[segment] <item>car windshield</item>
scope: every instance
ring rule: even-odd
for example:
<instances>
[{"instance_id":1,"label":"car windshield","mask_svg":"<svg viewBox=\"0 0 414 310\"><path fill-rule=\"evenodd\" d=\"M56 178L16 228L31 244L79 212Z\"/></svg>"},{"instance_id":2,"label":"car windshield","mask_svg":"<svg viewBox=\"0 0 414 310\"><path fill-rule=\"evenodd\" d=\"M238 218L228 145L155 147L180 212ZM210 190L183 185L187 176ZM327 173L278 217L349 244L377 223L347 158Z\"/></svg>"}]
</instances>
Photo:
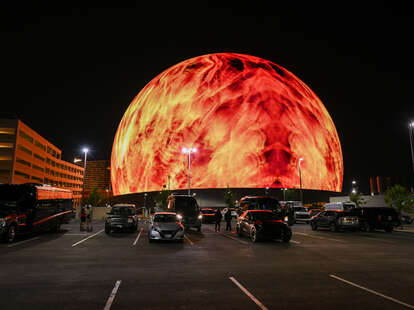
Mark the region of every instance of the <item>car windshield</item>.
<instances>
[{"instance_id":1,"label":"car windshield","mask_svg":"<svg viewBox=\"0 0 414 310\"><path fill-rule=\"evenodd\" d=\"M296 212L307 212L307 210L303 207L295 207L294 210Z\"/></svg>"},{"instance_id":2,"label":"car windshield","mask_svg":"<svg viewBox=\"0 0 414 310\"><path fill-rule=\"evenodd\" d=\"M343 204L343 209L346 210L350 210L355 208L356 207L352 204Z\"/></svg>"},{"instance_id":3,"label":"car windshield","mask_svg":"<svg viewBox=\"0 0 414 310\"><path fill-rule=\"evenodd\" d=\"M134 215L135 213L135 212L134 208L130 207L113 207L111 213L111 214L116 215Z\"/></svg>"},{"instance_id":4,"label":"car windshield","mask_svg":"<svg viewBox=\"0 0 414 310\"><path fill-rule=\"evenodd\" d=\"M214 212L214 210L210 209L201 209L203 210L199 210L204 214L213 214Z\"/></svg>"},{"instance_id":5,"label":"car windshield","mask_svg":"<svg viewBox=\"0 0 414 310\"><path fill-rule=\"evenodd\" d=\"M275 199L269 198L259 198L255 200L250 202L250 206L257 210L280 210L281 207L279 201Z\"/></svg>"},{"instance_id":6,"label":"car windshield","mask_svg":"<svg viewBox=\"0 0 414 310\"><path fill-rule=\"evenodd\" d=\"M175 211L176 213L180 213L184 215L195 215L199 212L198 206L196 200L192 197L176 197L175 200Z\"/></svg>"},{"instance_id":7,"label":"car windshield","mask_svg":"<svg viewBox=\"0 0 414 310\"><path fill-rule=\"evenodd\" d=\"M274 213L270 212L251 212L252 215L254 219L263 220L263 221L270 220L277 220L279 219Z\"/></svg>"},{"instance_id":8,"label":"car windshield","mask_svg":"<svg viewBox=\"0 0 414 310\"><path fill-rule=\"evenodd\" d=\"M177 216L174 214L158 214L154 216L154 220L152 221L160 223L161 222L178 222Z\"/></svg>"}]
</instances>

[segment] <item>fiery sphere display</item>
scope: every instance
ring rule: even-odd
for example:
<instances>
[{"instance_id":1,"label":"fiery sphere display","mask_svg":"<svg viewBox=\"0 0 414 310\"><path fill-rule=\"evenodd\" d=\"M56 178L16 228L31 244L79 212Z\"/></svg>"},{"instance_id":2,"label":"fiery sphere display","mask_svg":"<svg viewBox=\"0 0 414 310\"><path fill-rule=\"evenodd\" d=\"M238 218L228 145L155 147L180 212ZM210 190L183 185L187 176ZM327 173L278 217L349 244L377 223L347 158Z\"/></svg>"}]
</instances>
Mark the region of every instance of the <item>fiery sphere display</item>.
<instances>
[{"instance_id":1,"label":"fiery sphere display","mask_svg":"<svg viewBox=\"0 0 414 310\"><path fill-rule=\"evenodd\" d=\"M130 104L118 127L113 145L111 161L111 177L114 195L159 190L165 185L170 184L171 189L185 189L188 185L188 155L181 152L183 147L196 148L198 152L191 154L191 188L241 188L246 187L299 188L299 159L303 158L301 165L302 186L306 189L341 191L342 186L343 166L341 146L333 121L321 101L310 88L289 71L269 61L254 56L227 53L200 56L184 61L164 71L145 86Z\"/></svg>"}]
</instances>

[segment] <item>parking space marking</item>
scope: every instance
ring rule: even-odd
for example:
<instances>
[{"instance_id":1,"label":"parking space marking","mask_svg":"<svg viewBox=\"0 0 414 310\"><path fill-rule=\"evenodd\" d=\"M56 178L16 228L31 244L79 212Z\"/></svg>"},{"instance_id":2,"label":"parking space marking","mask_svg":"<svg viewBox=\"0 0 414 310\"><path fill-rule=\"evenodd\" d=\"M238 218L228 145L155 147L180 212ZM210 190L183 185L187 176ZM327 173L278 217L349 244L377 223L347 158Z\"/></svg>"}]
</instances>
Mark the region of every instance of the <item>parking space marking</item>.
<instances>
[{"instance_id":1,"label":"parking space marking","mask_svg":"<svg viewBox=\"0 0 414 310\"><path fill-rule=\"evenodd\" d=\"M340 242L347 243L346 241L337 239L321 237L308 234L304 233L294 232L294 234L306 236L312 238L324 240L328 240Z\"/></svg>"},{"instance_id":2,"label":"parking space marking","mask_svg":"<svg viewBox=\"0 0 414 310\"><path fill-rule=\"evenodd\" d=\"M185 234L184 233L184 238L191 244L189 245L194 245L194 244L190 238Z\"/></svg>"},{"instance_id":3,"label":"parking space marking","mask_svg":"<svg viewBox=\"0 0 414 310\"><path fill-rule=\"evenodd\" d=\"M139 233L138 234L138 235L133 244L134 247L138 241L143 230L143 228L141 228Z\"/></svg>"},{"instance_id":4,"label":"parking space marking","mask_svg":"<svg viewBox=\"0 0 414 310\"><path fill-rule=\"evenodd\" d=\"M233 277L229 277L229 278L235 285L239 287L239 289L243 291L252 301L256 303L257 307L258 305L260 309L264 310L268 310L268 308L266 307L253 295L243 286Z\"/></svg>"},{"instance_id":5,"label":"parking space marking","mask_svg":"<svg viewBox=\"0 0 414 310\"><path fill-rule=\"evenodd\" d=\"M228 238L241 243L247 245L248 243L244 241L239 239L240 238L236 238L227 234L219 232L220 235L224 237Z\"/></svg>"},{"instance_id":6,"label":"parking space marking","mask_svg":"<svg viewBox=\"0 0 414 310\"><path fill-rule=\"evenodd\" d=\"M399 304L411 309L414 309L414 306L403 302L401 301L386 295L380 293L365 287L352 282L331 274L330 277L338 280L348 284L352 286L356 287L362 290L364 290L373 294L381 297Z\"/></svg>"},{"instance_id":7,"label":"parking space marking","mask_svg":"<svg viewBox=\"0 0 414 310\"><path fill-rule=\"evenodd\" d=\"M301 242L293 240L290 240L290 242L297 244L301 244Z\"/></svg>"},{"instance_id":8,"label":"parking space marking","mask_svg":"<svg viewBox=\"0 0 414 310\"><path fill-rule=\"evenodd\" d=\"M94 234L89 236L89 237L83 239L73 244L72 247L74 247L83 242L103 232L105 230L103 229L98 232Z\"/></svg>"},{"instance_id":9,"label":"parking space marking","mask_svg":"<svg viewBox=\"0 0 414 310\"><path fill-rule=\"evenodd\" d=\"M38 237L34 237L34 238L29 239L14 243L7 246L9 248L17 246L23 244L27 243L34 240L38 239Z\"/></svg>"},{"instance_id":10,"label":"parking space marking","mask_svg":"<svg viewBox=\"0 0 414 310\"><path fill-rule=\"evenodd\" d=\"M119 281L116 281L115 285L108 299L104 308L104 310L108 310L110 309L117 292L120 285L122 281L121 280L117 280Z\"/></svg>"}]
</instances>

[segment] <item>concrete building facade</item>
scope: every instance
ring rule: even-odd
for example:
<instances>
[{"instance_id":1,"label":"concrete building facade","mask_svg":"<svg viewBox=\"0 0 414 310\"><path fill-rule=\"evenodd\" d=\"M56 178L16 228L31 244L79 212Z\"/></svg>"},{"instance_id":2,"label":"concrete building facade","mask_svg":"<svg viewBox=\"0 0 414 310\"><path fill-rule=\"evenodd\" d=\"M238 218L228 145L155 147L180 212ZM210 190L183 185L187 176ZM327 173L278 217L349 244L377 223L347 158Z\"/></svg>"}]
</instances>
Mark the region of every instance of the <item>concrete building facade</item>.
<instances>
[{"instance_id":1,"label":"concrete building facade","mask_svg":"<svg viewBox=\"0 0 414 310\"><path fill-rule=\"evenodd\" d=\"M29 183L27 182L47 184L53 186L72 190L74 195L74 201L75 205L79 205L81 200L83 179L83 168L69 162L62 160L62 151L21 121L18 119L0 119L0 183L16 184Z\"/></svg>"}]
</instances>

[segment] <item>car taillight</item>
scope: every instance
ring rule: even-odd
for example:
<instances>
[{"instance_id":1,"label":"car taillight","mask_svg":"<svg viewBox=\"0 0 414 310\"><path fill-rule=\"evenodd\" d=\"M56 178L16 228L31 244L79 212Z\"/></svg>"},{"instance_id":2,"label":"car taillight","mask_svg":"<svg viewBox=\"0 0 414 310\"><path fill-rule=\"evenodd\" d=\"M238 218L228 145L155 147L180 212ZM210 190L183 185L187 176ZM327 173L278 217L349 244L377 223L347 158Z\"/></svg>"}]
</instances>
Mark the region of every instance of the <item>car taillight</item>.
<instances>
[{"instance_id":1,"label":"car taillight","mask_svg":"<svg viewBox=\"0 0 414 310\"><path fill-rule=\"evenodd\" d=\"M255 223L257 225L262 225L263 224L262 221L258 220L256 220Z\"/></svg>"}]
</instances>

